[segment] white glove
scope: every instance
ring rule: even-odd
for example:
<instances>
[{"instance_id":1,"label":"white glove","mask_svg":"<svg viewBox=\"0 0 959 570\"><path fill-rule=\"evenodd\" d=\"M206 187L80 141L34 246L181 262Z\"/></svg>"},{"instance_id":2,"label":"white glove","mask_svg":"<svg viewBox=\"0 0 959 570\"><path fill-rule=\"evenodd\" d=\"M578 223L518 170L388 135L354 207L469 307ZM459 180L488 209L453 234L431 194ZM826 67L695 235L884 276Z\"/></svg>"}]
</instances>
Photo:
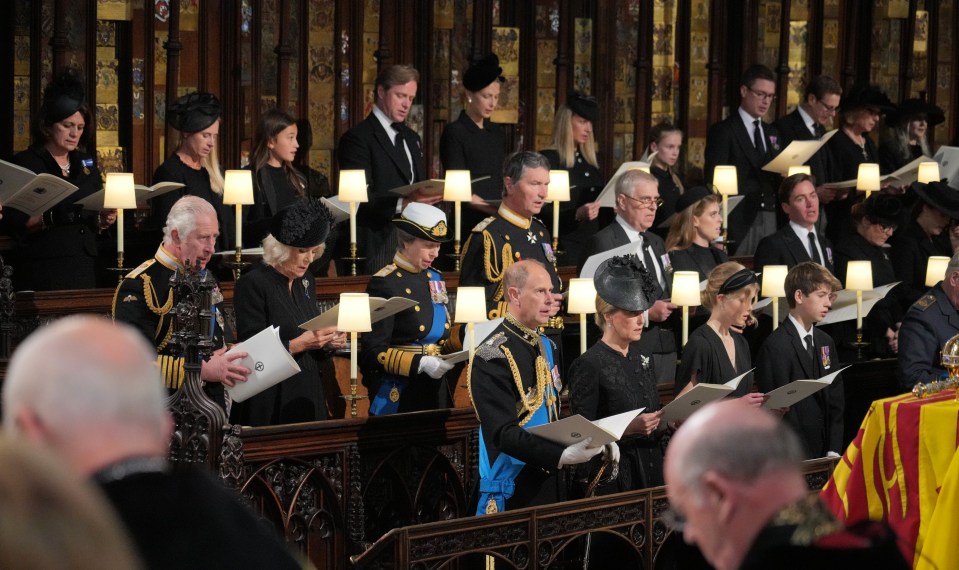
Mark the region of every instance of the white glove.
<instances>
[{"instance_id":1,"label":"white glove","mask_svg":"<svg viewBox=\"0 0 959 570\"><path fill-rule=\"evenodd\" d=\"M619 463L621 457L620 450L616 442L612 442L604 446L604 454L606 459L611 462L615 463Z\"/></svg>"},{"instance_id":2,"label":"white glove","mask_svg":"<svg viewBox=\"0 0 959 570\"><path fill-rule=\"evenodd\" d=\"M453 364L449 363L441 358L433 356L424 356L420 359L418 371L420 373L424 373L434 379L439 379L447 372L453 368Z\"/></svg>"},{"instance_id":3,"label":"white glove","mask_svg":"<svg viewBox=\"0 0 959 570\"><path fill-rule=\"evenodd\" d=\"M829 458L839 458L842 456L836 452L832 451L828 451L826 457Z\"/></svg>"},{"instance_id":4,"label":"white glove","mask_svg":"<svg viewBox=\"0 0 959 570\"><path fill-rule=\"evenodd\" d=\"M563 452L558 467L562 467L566 465L573 465L583 463L589 460L602 451L605 447L588 448L593 438L587 438L578 443L567 447Z\"/></svg>"}]
</instances>

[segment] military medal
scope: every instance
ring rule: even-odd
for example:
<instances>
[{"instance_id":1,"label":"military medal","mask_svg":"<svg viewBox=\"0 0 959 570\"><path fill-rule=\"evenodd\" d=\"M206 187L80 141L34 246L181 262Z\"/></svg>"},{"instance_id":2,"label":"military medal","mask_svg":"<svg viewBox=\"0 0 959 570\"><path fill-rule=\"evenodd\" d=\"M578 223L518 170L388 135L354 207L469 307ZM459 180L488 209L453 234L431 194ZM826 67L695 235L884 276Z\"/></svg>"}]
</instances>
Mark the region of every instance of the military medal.
<instances>
[{"instance_id":1,"label":"military medal","mask_svg":"<svg viewBox=\"0 0 959 570\"><path fill-rule=\"evenodd\" d=\"M671 261L668 253L666 253L661 256L661 262L665 272L670 274L673 270L671 265Z\"/></svg>"},{"instance_id":2,"label":"military medal","mask_svg":"<svg viewBox=\"0 0 959 570\"><path fill-rule=\"evenodd\" d=\"M389 398L392 403L397 403L400 398L400 393L395 384L394 384L391 389L389 394Z\"/></svg>"},{"instance_id":3,"label":"military medal","mask_svg":"<svg viewBox=\"0 0 959 570\"><path fill-rule=\"evenodd\" d=\"M555 364L551 371L552 375L553 386L558 393L562 390L562 386L558 367Z\"/></svg>"},{"instance_id":4,"label":"military medal","mask_svg":"<svg viewBox=\"0 0 959 570\"><path fill-rule=\"evenodd\" d=\"M432 303L438 303L445 304L449 302L445 281L440 280L438 281L430 280L429 285Z\"/></svg>"},{"instance_id":5,"label":"military medal","mask_svg":"<svg viewBox=\"0 0 959 570\"><path fill-rule=\"evenodd\" d=\"M488 502L486 506L486 514L493 514L498 512L498 508L495 499L491 497Z\"/></svg>"},{"instance_id":6,"label":"military medal","mask_svg":"<svg viewBox=\"0 0 959 570\"><path fill-rule=\"evenodd\" d=\"M551 244L545 242L541 244L547 259L551 263L556 263L556 257L551 245Z\"/></svg>"},{"instance_id":7,"label":"military medal","mask_svg":"<svg viewBox=\"0 0 959 570\"><path fill-rule=\"evenodd\" d=\"M830 368L831 362L829 346L822 346L820 350L821 354L821 361L824 369Z\"/></svg>"},{"instance_id":8,"label":"military medal","mask_svg":"<svg viewBox=\"0 0 959 570\"><path fill-rule=\"evenodd\" d=\"M213 289L212 296L212 300L213 304L218 304L224 301L224 297L221 291L218 286Z\"/></svg>"},{"instance_id":9,"label":"military medal","mask_svg":"<svg viewBox=\"0 0 959 570\"><path fill-rule=\"evenodd\" d=\"M527 238L529 243L533 244L537 243L537 238L531 230L527 232Z\"/></svg>"},{"instance_id":10,"label":"military medal","mask_svg":"<svg viewBox=\"0 0 959 570\"><path fill-rule=\"evenodd\" d=\"M90 169L93 165L93 159L84 159L81 161L83 168L83 172L85 175L89 175L91 171L90 170Z\"/></svg>"}]
</instances>

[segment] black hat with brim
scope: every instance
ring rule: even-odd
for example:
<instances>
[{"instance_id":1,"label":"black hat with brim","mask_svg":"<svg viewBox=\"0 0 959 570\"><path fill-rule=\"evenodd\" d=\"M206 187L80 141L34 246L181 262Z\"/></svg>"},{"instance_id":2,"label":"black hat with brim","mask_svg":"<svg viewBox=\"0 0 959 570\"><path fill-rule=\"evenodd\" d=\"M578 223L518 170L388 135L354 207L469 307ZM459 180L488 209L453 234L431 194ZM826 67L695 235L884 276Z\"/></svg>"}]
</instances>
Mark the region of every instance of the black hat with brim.
<instances>
[{"instance_id":1,"label":"black hat with brim","mask_svg":"<svg viewBox=\"0 0 959 570\"><path fill-rule=\"evenodd\" d=\"M848 95L844 94L841 100L840 107L840 111L846 113L852 110L856 109L872 107L878 109L882 113L887 113L895 111L896 107L881 89L875 85L864 85L860 84L852 87Z\"/></svg>"},{"instance_id":2,"label":"black hat with brim","mask_svg":"<svg viewBox=\"0 0 959 570\"><path fill-rule=\"evenodd\" d=\"M412 202L391 220L392 224L397 228L414 237L438 243L445 243L451 240L444 212L438 208L422 203Z\"/></svg>"},{"instance_id":3,"label":"black hat with brim","mask_svg":"<svg viewBox=\"0 0 959 570\"><path fill-rule=\"evenodd\" d=\"M469 91L474 92L480 91L495 81L504 81L502 74L503 71L499 64L499 60L497 56L491 53L475 63L464 73L463 80L463 87Z\"/></svg>"},{"instance_id":4,"label":"black hat with brim","mask_svg":"<svg viewBox=\"0 0 959 570\"><path fill-rule=\"evenodd\" d=\"M896 110L887 114L886 120L886 124L893 127L897 125L905 126L903 123L919 116L925 116L928 126L932 127L945 122L945 115L943 110L937 106L917 98L911 98L903 101Z\"/></svg>"},{"instance_id":5,"label":"black hat with brim","mask_svg":"<svg viewBox=\"0 0 959 570\"><path fill-rule=\"evenodd\" d=\"M675 206L675 211L678 213L695 204L701 200L711 195L715 195L709 189L703 186L694 186L684 191L677 200Z\"/></svg>"},{"instance_id":6,"label":"black hat with brim","mask_svg":"<svg viewBox=\"0 0 959 570\"><path fill-rule=\"evenodd\" d=\"M902 203L898 197L891 195L877 192L873 194L863 202L864 216L873 223L888 226L897 226L901 224L902 220Z\"/></svg>"},{"instance_id":7,"label":"black hat with brim","mask_svg":"<svg viewBox=\"0 0 959 570\"><path fill-rule=\"evenodd\" d=\"M628 311L644 311L650 308L658 298L652 279L648 271L640 264L634 255L612 257L601 264L593 278L596 291L599 297L615 308Z\"/></svg>"},{"instance_id":8,"label":"black hat with brim","mask_svg":"<svg viewBox=\"0 0 959 570\"><path fill-rule=\"evenodd\" d=\"M943 180L924 184L916 182L912 186L913 189L923 202L955 220L959 219L959 191L949 186L947 180Z\"/></svg>"},{"instance_id":9,"label":"black hat with brim","mask_svg":"<svg viewBox=\"0 0 959 570\"><path fill-rule=\"evenodd\" d=\"M566 103L567 107L575 114L595 124L598 120L599 116L599 105L594 97L584 95L575 91L568 99Z\"/></svg>"},{"instance_id":10,"label":"black hat with brim","mask_svg":"<svg viewBox=\"0 0 959 570\"><path fill-rule=\"evenodd\" d=\"M44 92L44 99L42 104L41 115L47 123L51 124L59 122L73 115L82 108L85 98L85 92L82 84L73 71L67 71L57 75L46 88Z\"/></svg>"},{"instance_id":11,"label":"black hat with brim","mask_svg":"<svg viewBox=\"0 0 959 570\"><path fill-rule=\"evenodd\" d=\"M318 246L324 243L329 234L333 218L331 213L319 199L311 197L304 197L283 209L272 218L270 233L281 243L292 248L310 248Z\"/></svg>"},{"instance_id":12,"label":"black hat with brim","mask_svg":"<svg viewBox=\"0 0 959 570\"><path fill-rule=\"evenodd\" d=\"M202 131L210 126L221 116L222 107L218 98L210 93L202 92L194 92L178 98L167 110L167 121L171 127L183 133L194 133Z\"/></svg>"}]
</instances>

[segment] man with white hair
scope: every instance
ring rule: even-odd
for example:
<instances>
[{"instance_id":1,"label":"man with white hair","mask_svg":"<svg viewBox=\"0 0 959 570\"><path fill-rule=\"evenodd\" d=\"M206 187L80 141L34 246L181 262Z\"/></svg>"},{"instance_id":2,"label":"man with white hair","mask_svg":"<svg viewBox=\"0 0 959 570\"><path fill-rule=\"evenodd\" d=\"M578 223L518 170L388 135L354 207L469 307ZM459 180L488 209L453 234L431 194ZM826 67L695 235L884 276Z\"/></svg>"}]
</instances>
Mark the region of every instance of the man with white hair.
<instances>
[{"instance_id":1,"label":"man with white hair","mask_svg":"<svg viewBox=\"0 0 959 570\"><path fill-rule=\"evenodd\" d=\"M163 241L153 259L147 261L126 275L117 288L113 300L112 314L115 321L129 323L135 327L156 347L157 357L165 386L171 390L177 389L184 381L184 357L169 348L172 333L173 319L170 313L175 304L170 280L175 272L196 266L203 270L212 257L219 232L216 212L210 203L200 197L186 196L177 201L171 209L165 224ZM245 380L251 371L237 363L248 355L244 351L225 355L226 347L221 347L201 366L201 379L207 382L216 382L231 386L236 382ZM217 324L214 337L222 337L224 327L222 314L214 307ZM214 302L223 300L217 291ZM217 338L214 343L222 346L222 338Z\"/></svg>"},{"instance_id":2,"label":"man with white hair","mask_svg":"<svg viewBox=\"0 0 959 570\"><path fill-rule=\"evenodd\" d=\"M948 340L959 333L959 254L953 256L947 266L943 279L916 301L905 313L899 332L898 373L900 387L909 391L918 382L926 383L946 376L946 371L941 362L941 351Z\"/></svg>"},{"instance_id":3,"label":"man with white hair","mask_svg":"<svg viewBox=\"0 0 959 570\"><path fill-rule=\"evenodd\" d=\"M149 568L298 568L296 562L281 543L229 492L203 472L185 469L173 471L166 458L172 428L153 348L131 327L93 316L75 316L62 319L35 332L19 346L10 362L3 388L3 418L5 431L58 452L77 473L98 483L121 517Z\"/></svg>"},{"instance_id":4,"label":"man with white hair","mask_svg":"<svg viewBox=\"0 0 959 570\"><path fill-rule=\"evenodd\" d=\"M792 430L772 414L737 400L728 400L707 406L695 414L678 429L667 449L664 471L670 505L664 519L674 530L681 531L686 542L697 545L706 559L718 570L753 569L908 568L898 549L895 536L885 525L866 521L847 528L837 520L816 495L811 495L800 466L803 458L803 447Z\"/></svg>"}]
</instances>

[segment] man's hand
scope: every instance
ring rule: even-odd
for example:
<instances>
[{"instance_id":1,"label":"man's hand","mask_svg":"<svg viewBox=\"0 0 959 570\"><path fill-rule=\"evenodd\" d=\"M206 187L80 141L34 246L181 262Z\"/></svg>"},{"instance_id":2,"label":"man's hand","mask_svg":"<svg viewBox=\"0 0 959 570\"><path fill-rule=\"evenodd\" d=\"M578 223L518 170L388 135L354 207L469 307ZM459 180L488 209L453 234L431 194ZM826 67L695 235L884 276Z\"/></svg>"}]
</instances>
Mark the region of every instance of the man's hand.
<instances>
[{"instance_id":1,"label":"man's hand","mask_svg":"<svg viewBox=\"0 0 959 570\"><path fill-rule=\"evenodd\" d=\"M590 460L593 457L603 451L605 447L601 446L593 448L588 447L592 440L590 436L578 443L567 447L563 452L558 467L562 467L566 465L573 465L583 463Z\"/></svg>"},{"instance_id":2,"label":"man's hand","mask_svg":"<svg viewBox=\"0 0 959 570\"><path fill-rule=\"evenodd\" d=\"M885 335L886 340L887 339L890 349L894 353L898 353L898 331L896 331L891 328L887 328Z\"/></svg>"},{"instance_id":3,"label":"man's hand","mask_svg":"<svg viewBox=\"0 0 959 570\"><path fill-rule=\"evenodd\" d=\"M648 312L650 320L654 322L662 322L668 319L672 312L678 308L678 306L666 300L658 300L649 310Z\"/></svg>"},{"instance_id":4,"label":"man's hand","mask_svg":"<svg viewBox=\"0 0 959 570\"><path fill-rule=\"evenodd\" d=\"M428 195L421 189L417 189L410 193L402 201L404 209L410 202L418 202L430 205L433 205L443 201L443 194L433 195Z\"/></svg>"},{"instance_id":5,"label":"man's hand","mask_svg":"<svg viewBox=\"0 0 959 570\"><path fill-rule=\"evenodd\" d=\"M454 365L436 356L423 356L420 360L418 370L419 373L424 373L434 379L441 379L445 373L452 369Z\"/></svg>"},{"instance_id":6,"label":"man's hand","mask_svg":"<svg viewBox=\"0 0 959 570\"><path fill-rule=\"evenodd\" d=\"M210 359L201 364L201 379L208 382L220 382L227 386L232 387L237 382L245 382L252 371L236 362L247 357L249 353L243 352L236 352L226 355L227 348L223 347L213 353Z\"/></svg>"}]
</instances>

